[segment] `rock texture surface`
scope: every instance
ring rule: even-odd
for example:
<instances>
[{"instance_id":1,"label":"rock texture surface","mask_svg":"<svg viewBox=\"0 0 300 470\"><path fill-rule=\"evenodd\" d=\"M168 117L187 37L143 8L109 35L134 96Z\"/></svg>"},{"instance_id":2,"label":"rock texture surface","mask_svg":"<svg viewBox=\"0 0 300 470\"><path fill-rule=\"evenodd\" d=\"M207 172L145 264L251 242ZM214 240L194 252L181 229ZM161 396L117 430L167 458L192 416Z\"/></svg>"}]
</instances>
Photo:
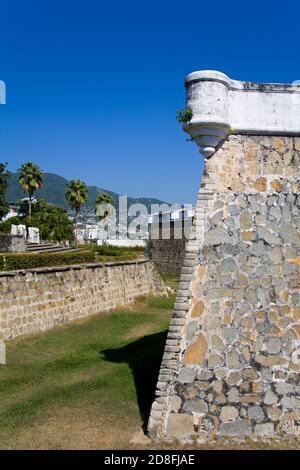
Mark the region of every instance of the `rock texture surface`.
<instances>
[{"instance_id":1,"label":"rock texture surface","mask_svg":"<svg viewBox=\"0 0 300 470\"><path fill-rule=\"evenodd\" d=\"M0 340L7 340L21 335L49 329L60 324L66 323L76 319L106 311L131 302L140 296L151 294L166 294L166 288L155 268L147 258L134 261L82 265L9 272L0 272Z\"/></svg>"},{"instance_id":2,"label":"rock texture surface","mask_svg":"<svg viewBox=\"0 0 300 470\"><path fill-rule=\"evenodd\" d=\"M298 434L300 429L300 208L299 182L300 162L300 139L295 137L250 136L236 135L230 137L207 163L199 195L194 224L188 244L179 289L157 386L157 394L149 421L149 434L156 438L188 438L192 435L200 438L214 435L229 436L256 435L269 437L278 434Z\"/></svg>"},{"instance_id":3,"label":"rock texture surface","mask_svg":"<svg viewBox=\"0 0 300 470\"><path fill-rule=\"evenodd\" d=\"M9 253L7 252L16 253L24 253L26 250L26 242L25 238L21 236L4 234L0 234L0 253Z\"/></svg>"},{"instance_id":4,"label":"rock texture surface","mask_svg":"<svg viewBox=\"0 0 300 470\"><path fill-rule=\"evenodd\" d=\"M180 275L185 255L187 239L191 229L191 221L186 221L184 227L181 226L174 230L174 224L170 223L170 227L168 224L168 229L164 230L162 223L159 228L153 230L157 237L152 236L152 231L147 244L147 254L151 260L159 270L172 275Z\"/></svg>"}]
</instances>

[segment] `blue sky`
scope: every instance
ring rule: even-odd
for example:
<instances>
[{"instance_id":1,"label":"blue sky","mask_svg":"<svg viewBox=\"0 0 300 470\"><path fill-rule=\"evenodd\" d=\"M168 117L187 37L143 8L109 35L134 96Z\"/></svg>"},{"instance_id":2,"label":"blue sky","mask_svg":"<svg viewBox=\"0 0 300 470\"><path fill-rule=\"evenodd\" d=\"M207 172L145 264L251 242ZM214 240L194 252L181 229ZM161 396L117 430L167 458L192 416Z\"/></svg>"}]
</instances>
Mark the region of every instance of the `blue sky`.
<instances>
[{"instance_id":1,"label":"blue sky","mask_svg":"<svg viewBox=\"0 0 300 470\"><path fill-rule=\"evenodd\" d=\"M46 171L57 173L69 179L79 177L88 183L133 196L153 196L170 202L195 203L202 167L202 159L195 145L189 142L176 121L176 109L184 106L184 76L198 69L214 69L222 71L232 78L252 81L291 82L300 78L299 47L299 1L210 2L206 1L149 1L43 0L4 0L1 4L0 52L0 78L7 83L7 104L0 107L0 161L8 161L10 170L16 170L23 161L30 160L36 162Z\"/></svg>"}]
</instances>

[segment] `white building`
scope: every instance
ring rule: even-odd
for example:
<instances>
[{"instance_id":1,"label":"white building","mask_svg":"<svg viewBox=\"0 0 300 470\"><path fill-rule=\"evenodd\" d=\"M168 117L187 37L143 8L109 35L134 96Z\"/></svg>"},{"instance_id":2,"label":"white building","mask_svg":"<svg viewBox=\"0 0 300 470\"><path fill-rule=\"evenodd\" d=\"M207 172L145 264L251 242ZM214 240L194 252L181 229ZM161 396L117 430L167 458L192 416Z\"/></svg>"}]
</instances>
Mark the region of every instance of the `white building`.
<instances>
[{"instance_id":1,"label":"white building","mask_svg":"<svg viewBox=\"0 0 300 470\"><path fill-rule=\"evenodd\" d=\"M1 222L3 222L10 219L10 218L18 216L18 211L16 207L12 206L12 208L11 206L7 215L1 219Z\"/></svg>"}]
</instances>

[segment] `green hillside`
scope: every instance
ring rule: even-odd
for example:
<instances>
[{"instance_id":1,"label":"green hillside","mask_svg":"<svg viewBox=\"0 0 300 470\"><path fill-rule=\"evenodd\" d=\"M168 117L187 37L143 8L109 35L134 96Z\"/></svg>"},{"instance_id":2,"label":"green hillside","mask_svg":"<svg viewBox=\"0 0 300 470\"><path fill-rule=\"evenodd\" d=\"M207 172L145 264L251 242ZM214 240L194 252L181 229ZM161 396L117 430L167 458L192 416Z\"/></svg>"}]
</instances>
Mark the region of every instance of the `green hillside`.
<instances>
[{"instance_id":1,"label":"green hillside","mask_svg":"<svg viewBox=\"0 0 300 470\"><path fill-rule=\"evenodd\" d=\"M51 173L44 173L43 177L44 183L42 188L37 191L36 196L39 199L44 199L53 204L66 208L68 207L65 198L65 191L68 180L58 175ZM18 176L15 172L10 178L9 185L6 196L9 202L13 203L25 197L25 195L18 181ZM117 203L117 201L119 194L105 189L93 186L89 186L89 198L87 208L93 209L94 207L96 196L101 193L105 192L112 196ZM148 209L150 209L151 204L161 204L164 202L158 199L141 197L142 198L136 198L128 197L128 204L139 203L145 204Z\"/></svg>"}]
</instances>

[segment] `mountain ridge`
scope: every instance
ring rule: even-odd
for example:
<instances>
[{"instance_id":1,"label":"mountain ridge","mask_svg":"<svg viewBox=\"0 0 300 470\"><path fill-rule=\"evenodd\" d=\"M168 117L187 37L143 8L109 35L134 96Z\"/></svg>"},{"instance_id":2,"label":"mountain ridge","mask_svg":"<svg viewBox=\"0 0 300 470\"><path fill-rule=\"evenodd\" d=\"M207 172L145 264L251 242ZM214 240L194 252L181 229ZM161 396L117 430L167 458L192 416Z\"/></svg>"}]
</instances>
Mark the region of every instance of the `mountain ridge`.
<instances>
[{"instance_id":1,"label":"mountain ridge","mask_svg":"<svg viewBox=\"0 0 300 470\"><path fill-rule=\"evenodd\" d=\"M61 176L54 173L47 173L49 172L43 174L43 186L37 191L35 195L37 199L44 199L51 203L67 209L69 207L65 199L65 191L69 180ZM6 197L9 203L15 203L19 200L23 199L26 195L23 191L18 181L18 174L13 172L9 180L9 182ZM89 195L88 201L85 207L88 209L93 210L95 206L95 200L98 194L100 194L104 192L112 196L117 208L118 206L118 201L119 193L95 186L88 186ZM167 202L155 198L143 197L136 198L128 196L128 206L135 203L144 204L149 211L151 204L162 204Z\"/></svg>"}]
</instances>

